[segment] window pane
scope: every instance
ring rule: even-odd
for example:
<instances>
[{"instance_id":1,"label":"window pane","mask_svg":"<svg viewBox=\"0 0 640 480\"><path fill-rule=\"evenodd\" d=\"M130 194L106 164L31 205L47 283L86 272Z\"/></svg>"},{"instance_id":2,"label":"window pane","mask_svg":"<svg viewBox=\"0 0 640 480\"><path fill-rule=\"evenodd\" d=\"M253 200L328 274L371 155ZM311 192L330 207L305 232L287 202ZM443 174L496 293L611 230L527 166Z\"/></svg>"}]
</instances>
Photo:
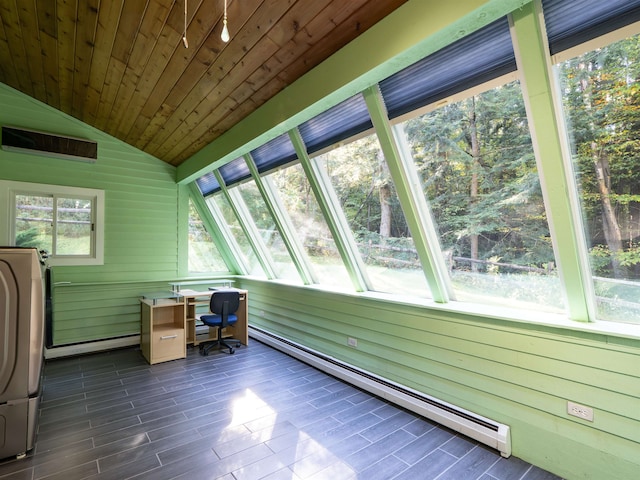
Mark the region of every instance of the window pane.
<instances>
[{"instance_id":1,"label":"window pane","mask_svg":"<svg viewBox=\"0 0 640 480\"><path fill-rule=\"evenodd\" d=\"M428 285L395 191L393 182L376 136L370 135L321 155L315 158L327 172L356 241L358 248L374 290L384 292L425 297L430 296Z\"/></svg>"},{"instance_id":2,"label":"window pane","mask_svg":"<svg viewBox=\"0 0 640 480\"><path fill-rule=\"evenodd\" d=\"M636 36L574 58L558 65L565 113L572 143L572 154L583 214L583 221L596 297L598 319L640 323L640 127L640 92L637 81L640 76L640 36Z\"/></svg>"},{"instance_id":3,"label":"window pane","mask_svg":"<svg viewBox=\"0 0 640 480\"><path fill-rule=\"evenodd\" d=\"M564 304L559 283L525 110L519 84L514 82L448 105L406 122L403 126L438 230L441 246L457 300L519 307L524 303L535 304L536 309L561 311Z\"/></svg>"},{"instance_id":4,"label":"window pane","mask_svg":"<svg viewBox=\"0 0 640 480\"><path fill-rule=\"evenodd\" d=\"M214 202L222 214L225 222L231 233L235 239L244 257L245 262L249 267L249 274L264 277L264 273L261 266L234 213L226 198L221 192L208 198L206 203Z\"/></svg>"},{"instance_id":5,"label":"window pane","mask_svg":"<svg viewBox=\"0 0 640 480\"><path fill-rule=\"evenodd\" d=\"M206 229L199 214L190 200L189 205L189 226L188 259L188 271L192 273L202 273L228 271L228 268L225 264L218 250L209 233Z\"/></svg>"},{"instance_id":6,"label":"window pane","mask_svg":"<svg viewBox=\"0 0 640 480\"><path fill-rule=\"evenodd\" d=\"M296 164L287 168L280 169L271 175L283 203L290 217L299 238L312 264L321 284L338 287L344 289L353 290L353 286L337 248L332 235L325 221L309 183L300 164Z\"/></svg>"},{"instance_id":7,"label":"window pane","mask_svg":"<svg viewBox=\"0 0 640 480\"><path fill-rule=\"evenodd\" d=\"M74 198L56 198L56 212L57 216L56 229L56 246L54 255L91 255L92 223L91 200Z\"/></svg>"},{"instance_id":8,"label":"window pane","mask_svg":"<svg viewBox=\"0 0 640 480\"><path fill-rule=\"evenodd\" d=\"M276 272L277 277L300 283L300 277L271 215L267 208L261 195L254 181L253 180L238 186L241 195L254 221L264 243L270 251Z\"/></svg>"},{"instance_id":9,"label":"window pane","mask_svg":"<svg viewBox=\"0 0 640 480\"><path fill-rule=\"evenodd\" d=\"M33 247L52 253L53 198L50 196L26 195L16 195L15 198L15 242L16 246Z\"/></svg>"}]
</instances>

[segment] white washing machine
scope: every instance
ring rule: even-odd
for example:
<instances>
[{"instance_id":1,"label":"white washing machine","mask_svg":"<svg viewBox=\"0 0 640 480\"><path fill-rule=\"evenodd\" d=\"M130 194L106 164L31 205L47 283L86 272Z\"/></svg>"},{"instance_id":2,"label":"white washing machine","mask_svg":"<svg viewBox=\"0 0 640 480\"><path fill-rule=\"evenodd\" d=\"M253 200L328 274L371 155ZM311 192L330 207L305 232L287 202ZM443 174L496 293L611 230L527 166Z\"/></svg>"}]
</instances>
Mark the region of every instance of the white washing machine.
<instances>
[{"instance_id":1,"label":"white washing machine","mask_svg":"<svg viewBox=\"0 0 640 480\"><path fill-rule=\"evenodd\" d=\"M45 265L36 248L0 247L0 458L23 455L34 447L41 393L42 375L44 360L45 308Z\"/></svg>"}]
</instances>

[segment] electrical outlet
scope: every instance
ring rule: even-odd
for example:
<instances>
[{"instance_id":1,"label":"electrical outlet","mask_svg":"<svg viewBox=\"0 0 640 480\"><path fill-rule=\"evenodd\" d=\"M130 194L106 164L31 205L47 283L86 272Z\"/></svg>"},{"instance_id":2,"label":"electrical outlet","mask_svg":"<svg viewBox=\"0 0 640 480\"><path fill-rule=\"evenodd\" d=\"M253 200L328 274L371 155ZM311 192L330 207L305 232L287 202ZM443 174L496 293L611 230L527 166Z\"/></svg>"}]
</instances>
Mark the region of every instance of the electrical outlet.
<instances>
[{"instance_id":1,"label":"electrical outlet","mask_svg":"<svg viewBox=\"0 0 640 480\"><path fill-rule=\"evenodd\" d=\"M348 337L348 345L352 347L357 347L357 340L356 338Z\"/></svg>"},{"instance_id":2,"label":"electrical outlet","mask_svg":"<svg viewBox=\"0 0 640 480\"><path fill-rule=\"evenodd\" d=\"M568 414L588 421L593 422L594 417L593 408L585 406L569 401L567 403L567 410Z\"/></svg>"}]
</instances>

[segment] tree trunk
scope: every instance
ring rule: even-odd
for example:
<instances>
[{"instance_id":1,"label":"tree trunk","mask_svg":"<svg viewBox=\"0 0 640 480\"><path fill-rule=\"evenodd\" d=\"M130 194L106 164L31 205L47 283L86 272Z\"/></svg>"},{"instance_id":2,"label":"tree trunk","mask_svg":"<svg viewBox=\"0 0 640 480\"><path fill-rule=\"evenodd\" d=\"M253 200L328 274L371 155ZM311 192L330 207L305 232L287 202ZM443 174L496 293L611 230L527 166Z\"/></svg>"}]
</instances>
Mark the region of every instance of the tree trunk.
<instances>
[{"instance_id":1,"label":"tree trunk","mask_svg":"<svg viewBox=\"0 0 640 480\"><path fill-rule=\"evenodd\" d=\"M381 178L379 191L380 207L381 211L379 235L385 239L390 237L391 233L391 207L389 203L392 194L390 180L390 174L385 160L381 152L379 155L379 166L381 174Z\"/></svg>"},{"instance_id":2,"label":"tree trunk","mask_svg":"<svg viewBox=\"0 0 640 480\"><path fill-rule=\"evenodd\" d=\"M469 114L469 131L471 147L472 165L472 170L470 190L470 211L473 211L478 200L478 185L479 181L478 176L480 151L477 131L475 105L475 98L471 97L471 106ZM478 235L473 233L470 237L470 255L472 260L478 260L479 249L478 244ZM476 272L478 268L476 262L471 262L472 271ZM473 231L475 226L471 226Z\"/></svg>"},{"instance_id":3,"label":"tree trunk","mask_svg":"<svg viewBox=\"0 0 640 480\"><path fill-rule=\"evenodd\" d=\"M616 279L625 277L615 255L622 251L622 238L620 228L616 217L615 212L610 200L610 179L607 156L603 154L599 154L596 142L591 143L592 156L595 168L596 177L602 209L602 221L604 236L612 256L612 265Z\"/></svg>"}]
</instances>

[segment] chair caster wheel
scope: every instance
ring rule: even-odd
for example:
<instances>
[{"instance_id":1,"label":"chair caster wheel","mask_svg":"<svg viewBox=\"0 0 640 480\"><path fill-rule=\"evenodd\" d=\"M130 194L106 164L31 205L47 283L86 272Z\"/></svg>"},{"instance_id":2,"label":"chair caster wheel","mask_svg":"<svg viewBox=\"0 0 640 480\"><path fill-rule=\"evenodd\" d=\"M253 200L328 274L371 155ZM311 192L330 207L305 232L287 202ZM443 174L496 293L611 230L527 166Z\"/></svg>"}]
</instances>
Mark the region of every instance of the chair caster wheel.
<instances>
[{"instance_id":1,"label":"chair caster wheel","mask_svg":"<svg viewBox=\"0 0 640 480\"><path fill-rule=\"evenodd\" d=\"M230 348L230 354L234 354L235 352L236 351L232 348Z\"/></svg>"}]
</instances>

